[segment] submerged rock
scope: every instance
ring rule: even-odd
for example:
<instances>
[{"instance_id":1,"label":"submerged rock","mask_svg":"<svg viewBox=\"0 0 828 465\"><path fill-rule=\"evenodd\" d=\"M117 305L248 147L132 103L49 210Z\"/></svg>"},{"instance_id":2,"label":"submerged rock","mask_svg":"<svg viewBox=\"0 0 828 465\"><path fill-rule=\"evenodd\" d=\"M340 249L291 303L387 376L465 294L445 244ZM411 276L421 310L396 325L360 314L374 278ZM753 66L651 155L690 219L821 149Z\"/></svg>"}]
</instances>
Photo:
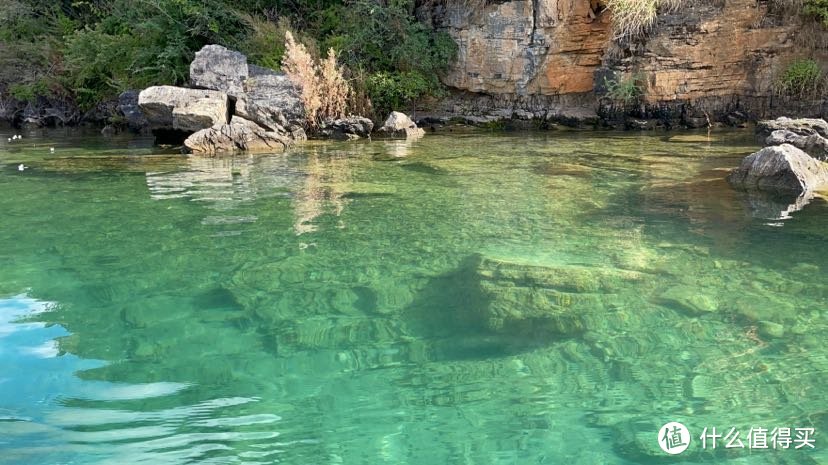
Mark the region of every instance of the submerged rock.
<instances>
[{"instance_id":1,"label":"submerged rock","mask_svg":"<svg viewBox=\"0 0 828 465\"><path fill-rule=\"evenodd\" d=\"M489 329L499 331L531 332L536 330L549 331L570 335L593 329L605 316L606 310L621 300L616 293L643 281L645 275L637 272L617 269L571 265L535 265L488 258L481 258L476 270L482 297L479 309Z\"/></svg>"},{"instance_id":2,"label":"submerged rock","mask_svg":"<svg viewBox=\"0 0 828 465\"><path fill-rule=\"evenodd\" d=\"M142 91L139 95L138 104L152 129L161 129L194 132L217 125L226 124L228 119L228 96L224 93L212 90L192 89L169 86L153 86Z\"/></svg>"},{"instance_id":3,"label":"submerged rock","mask_svg":"<svg viewBox=\"0 0 828 465\"><path fill-rule=\"evenodd\" d=\"M291 138L281 133L266 130L255 123L236 116L234 116L230 124L224 124L201 130L189 136L184 143L186 147L194 153L209 154L238 151L281 151L291 145Z\"/></svg>"},{"instance_id":4,"label":"submerged rock","mask_svg":"<svg viewBox=\"0 0 828 465\"><path fill-rule=\"evenodd\" d=\"M392 111L381 127L376 132L379 137L395 138L405 139L422 137L424 134L424 130L420 128L404 113Z\"/></svg>"},{"instance_id":5,"label":"submerged rock","mask_svg":"<svg viewBox=\"0 0 828 465\"><path fill-rule=\"evenodd\" d=\"M675 306L684 311L692 315L697 315L715 312L718 310L718 303L714 298L704 294L697 288L689 286L679 285L671 288L661 294L661 299L668 304Z\"/></svg>"},{"instance_id":6,"label":"submerged rock","mask_svg":"<svg viewBox=\"0 0 828 465\"><path fill-rule=\"evenodd\" d=\"M743 159L742 164L727 177L728 182L735 187L746 190L751 190L799 195L828 185L828 165L811 157L806 153L790 144L783 144L778 146L767 147Z\"/></svg>"},{"instance_id":7,"label":"submerged rock","mask_svg":"<svg viewBox=\"0 0 828 465\"><path fill-rule=\"evenodd\" d=\"M784 336L784 326L778 323L769 321L759 321L758 326L759 334L766 337L773 338L779 338Z\"/></svg>"}]
</instances>

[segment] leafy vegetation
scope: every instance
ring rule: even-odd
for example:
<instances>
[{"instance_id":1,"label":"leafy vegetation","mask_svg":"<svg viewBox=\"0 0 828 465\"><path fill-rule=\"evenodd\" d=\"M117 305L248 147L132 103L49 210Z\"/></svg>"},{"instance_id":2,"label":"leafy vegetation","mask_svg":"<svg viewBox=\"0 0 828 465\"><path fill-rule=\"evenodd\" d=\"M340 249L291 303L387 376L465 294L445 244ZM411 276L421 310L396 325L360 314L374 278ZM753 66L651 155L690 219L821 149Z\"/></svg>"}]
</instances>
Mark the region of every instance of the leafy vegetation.
<instances>
[{"instance_id":1,"label":"leafy vegetation","mask_svg":"<svg viewBox=\"0 0 828 465\"><path fill-rule=\"evenodd\" d=\"M415 19L412 0L85 0L6 0L0 4L0 93L24 100L35 100L39 97L55 97L74 102L85 109L112 98L125 89L160 84L185 84L188 78L189 65L196 51L206 44L215 43L243 51L254 64L274 68L280 67L285 50L284 33L291 29L313 59L317 59L331 47L348 70L344 73L355 89L362 89L364 98L377 101L373 108L381 112L441 92L437 75L445 69L455 52L455 43L445 34L436 32Z\"/></svg>"},{"instance_id":2,"label":"leafy vegetation","mask_svg":"<svg viewBox=\"0 0 828 465\"><path fill-rule=\"evenodd\" d=\"M822 23L824 26L828 26L828 0L804 0L802 7L802 13L807 16L815 19Z\"/></svg>"},{"instance_id":3,"label":"leafy vegetation","mask_svg":"<svg viewBox=\"0 0 828 465\"><path fill-rule=\"evenodd\" d=\"M819 94L823 86L824 80L824 75L821 67L814 59L801 59L793 62L787 67L775 83L775 88L778 94L800 98L813 97Z\"/></svg>"},{"instance_id":4,"label":"leafy vegetation","mask_svg":"<svg viewBox=\"0 0 828 465\"><path fill-rule=\"evenodd\" d=\"M627 77L611 79L604 78L604 85L606 92L606 97L610 99L613 103L627 105L635 102L643 93L643 89L640 84L641 76L636 74Z\"/></svg>"}]
</instances>

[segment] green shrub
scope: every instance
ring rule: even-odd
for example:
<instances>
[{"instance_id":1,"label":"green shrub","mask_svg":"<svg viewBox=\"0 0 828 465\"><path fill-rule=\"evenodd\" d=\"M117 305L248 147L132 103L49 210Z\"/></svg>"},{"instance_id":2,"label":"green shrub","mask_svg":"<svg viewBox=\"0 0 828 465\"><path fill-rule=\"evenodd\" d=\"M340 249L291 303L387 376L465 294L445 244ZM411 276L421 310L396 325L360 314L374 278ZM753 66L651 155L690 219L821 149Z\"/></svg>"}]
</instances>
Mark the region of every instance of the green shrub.
<instances>
[{"instance_id":1,"label":"green shrub","mask_svg":"<svg viewBox=\"0 0 828 465\"><path fill-rule=\"evenodd\" d=\"M636 101L643 95L643 89L640 85L641 75L635 74L628 77L611 79L604 78L604 84L606 91L606 97L615 103L627 105Z\"/></svg>"},{"instance_id":2,"label":"green shrub","mask_svg":"<svg viewBox=\"0 0 828 465\"><path fill-rule=\"evenodd\" d=\"M285 51L284 37L286 32L292 29L290 23L286 18L281 18L275 22L256 15L242 14L241 16L249 31L235 47L248 57L248 61L257 65L277 70L280 69L281 61ZM306 39L300 42L307 43Z\"/></svg>"},{"instance_id":3,"label":"green shrub","mask_svg":"<svg viewBox=\"0 0 828 465\"><path fill-rule=\"evenodd\" d=\"M777 80L775 84L775 89L778 94L803 98L816 96L821 90L824 79L822 70L819 64L813 59L800 59L791 63Z\"/></svg>"},{"instance_id":4,"label":"green shrub","mask_svg":"<svg viewBox=\"0 0 828 465\"><path fill-rule=\"evenodd\" d=\"M814 18L826 26L828 26L828 0L805 0L802 9L802 13L806 16Z\"/></svg>"},{"instance_id":5,"label":"green shrub","mask_svg":"<svg viewBox=\"0 0 828 465\"><path fill-rule=\"evenodd\" d=\"M377 117L382 117L392 110L403 110L410 106L416 101L421 98L435 93L437 84L431 81L418 72L378 72L366 77L366 88Z\"/></svg>"},{"instance_id":6,"label":"green shrub","mask_svg":"<svg viewBox=\"0 0 828 465\"><path fill-rule=\"evenodd\" d=\"M49 89L45 80L39 80L32 83L18 83L10 85L8 91L11 96L18 100L32 102L41 96L45 96L49 94Z\"/></svg>"},{"instance_id":7,"label":"green shrub","mask_svg":"<svg viewBox=\"0 0 828 465\"><path fill-rule=\"evenodd\" d=\"M413 14L413 0L392 0L385 2L374 0L357 0L348 8L342 11L341 21L326 39L325 44L339 50L343 62L351 69L356 81L353 86L356 91L363 89L371 104L355 106L371 107L374 118L382 118L390 111L405 108L426 97L442 95L443 87L438 78L446 69L457 53L457 45L445 32L436 32L418 21Z\"/></svg>"},{"instance_id":8,"label":"green shrub","mask_svg":"<svg viewBox=\"0 0 828 465\"><path fill-rule=\"evenodd\" d=\"M58 94L86 108L113 97L126 88L140 88L157 84L181 85L187 83L190 63L196 51L206 44L215 43L243 51L251 63L278 69L284 52L283 33L292 25L299 30L297 36L316 60L329 48L334 48L364 101L359 108L370 108L367 78L371 76L371 96L384 111L442 91L437 75L444 71L456 53L456 46L448 34L436 32L415 19L413 0L193 0L5 0L0 2L0 87L24 99L33 99L42 94Z\"/></svg>"}]
</instances>

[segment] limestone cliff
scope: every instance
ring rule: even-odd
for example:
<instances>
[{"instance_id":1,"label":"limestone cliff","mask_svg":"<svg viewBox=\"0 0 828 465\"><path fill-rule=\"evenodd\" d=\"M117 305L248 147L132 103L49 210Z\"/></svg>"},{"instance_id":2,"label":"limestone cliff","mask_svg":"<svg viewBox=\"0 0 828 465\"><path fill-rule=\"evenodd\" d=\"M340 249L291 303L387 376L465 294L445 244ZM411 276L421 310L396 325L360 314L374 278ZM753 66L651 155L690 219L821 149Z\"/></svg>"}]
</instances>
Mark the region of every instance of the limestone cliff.
<instances>
[{"instance_id":1,"label":"limestone cliff","mask_svg":"<svg viewBox=\"0 0 828 465\"><path fill-rule=\"evenodd\" d=\"M434 27L447 31L459 45L458 57L443 80L456 93L440 105L439 110L450 113L529 117L572 116L583 117L600 108L599 98L606 79L618 79L636 75L643 93L639 117L653 118L667 115L691 122L693 115L725 121L728 113L743 112L754 118L765 117L791 110L792 102L773 98L772 85L778 74L794 59L804 56L815 57L826 63L825 31L818 27L810 28L809 37L802 37L803 22L798 16L774 12L766 0L701 0L674 12L662 12L653 28L644 37L621 44L612 38L612 14L596 0L425 0L418 5L418 15ZM798 114L825 115L822 102L795 102Z\"/></svg>"}]
</instances>

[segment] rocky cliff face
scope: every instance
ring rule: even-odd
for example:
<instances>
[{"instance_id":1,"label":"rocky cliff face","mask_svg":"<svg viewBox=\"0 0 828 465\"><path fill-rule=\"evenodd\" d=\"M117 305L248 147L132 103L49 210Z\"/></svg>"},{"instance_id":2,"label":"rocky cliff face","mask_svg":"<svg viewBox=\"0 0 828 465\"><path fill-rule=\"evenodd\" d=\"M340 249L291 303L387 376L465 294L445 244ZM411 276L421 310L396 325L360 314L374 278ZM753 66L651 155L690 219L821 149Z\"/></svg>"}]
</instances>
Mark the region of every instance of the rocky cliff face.
<instances>
[{"instance_id":1,"label":"rocky cliff face","mask_svg":"<svg viewBox=\"0 0 828 465\"><path fill-rule=\"evenodd\" d=\"M611 13L597 0L431 0L419 4L418 15L436 28L446 30L459 45L458 58L444 79L445 84L457 90L455 97L444 102L440 109L445 112L548 117L552 114L584 117L586 108L595 110L606 79L638 78L643 94L644 113L653 114L661 109L676 115L703 115L724 120L727 112L742 111L755 118L770 116L790 109L790 103L772 99L772 85L779 73L795 58L805 56L825 58L824 31L814 27L808 44L801 38L803 24L798 17L775 14L765 0L714 0L694 2L676 12L662 12L653 28L645 37L620 45L612 40ZM794 110L800 113L819 115L825 113L821 102L809 102Z\"/></svg>"}]
</instances>

